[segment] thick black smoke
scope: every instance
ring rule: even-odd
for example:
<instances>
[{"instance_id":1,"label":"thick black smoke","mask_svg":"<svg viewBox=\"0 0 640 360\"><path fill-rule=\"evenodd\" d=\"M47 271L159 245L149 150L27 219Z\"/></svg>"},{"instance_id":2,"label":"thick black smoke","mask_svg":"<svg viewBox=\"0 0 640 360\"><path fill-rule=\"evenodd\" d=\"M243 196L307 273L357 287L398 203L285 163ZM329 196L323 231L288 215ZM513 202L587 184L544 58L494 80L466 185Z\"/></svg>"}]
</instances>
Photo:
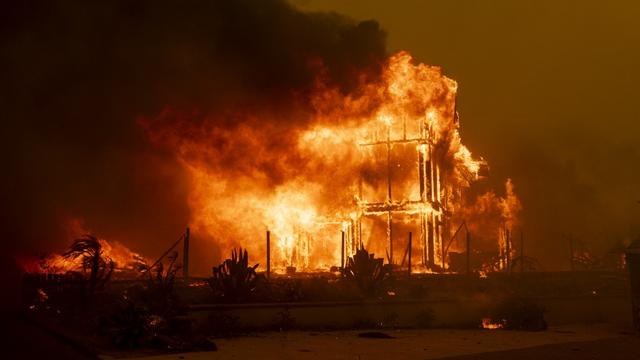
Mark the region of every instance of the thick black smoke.
<instances>
[{"instance_id":1,"label":"thick black smoke","mask_svg":"<svg viewBox=\"0 0 640 360\"><path fill-rule=\"evenodd\" d=\"M271 0L62 2L42 1L5 2L0 11L1 97L3 175L1 180L3 241L15 252L60 250L68 240L64 229L66 218L83 218L87 227L105 239L120 240L133 249L154 256L179 235L189 218L187 178L172 149L153 146L140 125L140 119L153 119L167 109L179 113L203 114L188 119L213 118L221 127L238 127L239 114L269 114L271 133L286 144L287 129L303 126L310 105L309 95L321 74L322 81L349 94L364 74L375 78L386 55L385 36L375 21L356 22L336 14L300 12L283 1ZM252 125L261 126L259 118ZM300 124L290 123L294 117Z\"/></svg>"}]
</instances>

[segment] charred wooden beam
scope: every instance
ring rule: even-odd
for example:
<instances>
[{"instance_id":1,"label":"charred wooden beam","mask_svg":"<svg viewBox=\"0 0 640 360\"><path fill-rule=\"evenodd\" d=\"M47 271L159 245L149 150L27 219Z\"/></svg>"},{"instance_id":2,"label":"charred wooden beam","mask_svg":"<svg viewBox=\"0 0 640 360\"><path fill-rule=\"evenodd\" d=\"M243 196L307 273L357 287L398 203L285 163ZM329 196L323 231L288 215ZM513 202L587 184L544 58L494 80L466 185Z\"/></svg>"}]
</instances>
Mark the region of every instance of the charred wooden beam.
<instances>
[{"instance_id":1,"label":"charred wooden beam","mask_svg":"<svg viewBox=\"0 0 640 360\"><path fill-rule=\"evenodd\" d=\"M428 261L428 265L432 267L435 263L435 262L434 229L435 215L432 213L429 220L427 222L427 245Z\"/></svg>"},{"instance_id":2,"label":"charred wooden beam","mask_svg":"<svg viewBox=\"0 0 640 360\"><path fill-rule=\"evenodd\" d=\"M523 232L521 229L520 244L520 272L523 273L524 271L524 243Z\"/></svg>"},{"instance_id":3,"label":"charred wooden beam","mask_svg":"<svg viewBox=\"0 0 640 360\"><path fill-rule=\"evenodd\" d=\"M187 227L184 235L183 246L183 276L185 281L188 281L189 277L189 257L190 235L190 229L191 228Z\"/></svg>"},{"instance_id":4,"label":"charred wooden beam","mask_svg":"<svg viewBox=\"0 0 640 360\"><path fill-rule=\"evenodd\" d=\"M507 267L506 269L508 274L511 274L511 237L509 229L505 229L505 249L507 253L506 256Z\"/></svg>"},{"instance_id":5,"label":"charred wooden beam","mask_svg":"<svg viewBox=\"0 0 640 360\"><path fill-rule=\"evenodd\" d=\"M466 235L466 274L469 275L471 274L471 236L467 228Z\"/></svg>"},{"instance_id":6,"label":"charred wooden beam","mask_svg":"<svg viewBox=\"0 0 640 360\"><path fill-rule=\"evenodd\" d=\"M344 269L345 261L345 233L343 230L341 233L341 259L340 268L343 269Z\"/></svg>"},{"instance_id":7,"label":"charred wooden beam","mask_svg":"<svg viewBox=\"0 0 640 360\"><path fill-rule=\"evenodd\" d=\"M357 145L363 146L367 146L386 145L389 143L394 144L398 144L417 143L424 144L428 143L428 140L423 138L412 138L408 139L384 140L370 142L360 143Z\"/></svg>"},{"instance_id":8,"label":"charred wooden beam","mask_svg":"<svg viewBox=\"0 0 640 360\"><path fill-rule=\"evenodd\" d=\"M409 277L411 275L412 267L412 232L409 232L408 245L408 273Z\"/></svg>"},{"instance_id":9,"label":"charred wooden beam","mask_svg":"<svg viewBox=\"0 0 640 360\"><path fill-rule=\"evenodd\" d=\"M390 204L392 201L391 170L392 169L391 162L391 141L390 137L391 131L390 125L387 129L387 141L386 145L387 151L387 200ZM391 210L388 210L387 223L387 232L389 248L389 254L388 259L390 264L393 264L393 245L392 222L392 214Z\"/></svg>"},{"instance_id":10,"label":"charred wooden beam","mask_svg":"<svg viewBox=\"0 0 640 360\"><path fill-rule=\"evenodd\" d=\"M387 233L389 249L388 254L388 260L389 264L393 264L393 244L392 223L392 213L390 209L387 213Z\"/></svg>"},{"instance_id":11,"label":"charred wooden beam","mask_svg":"<svg viewBox=\"0 0 640 360\"><path fill-rule=\"evenodd\" d=\"M425 267L427 264L427 233L426 216L423 212L423 214L421 214L420 235L421 253L422 263Z\"/></svg>"},{"instance_id":12,"label":"charred wooden beam","mask_svg":"<svg viewBox=\"0 0 640 360\"><path fill-rule=\"evenodd\" d=\"M267 258L266 262L267 262L266 266L267 270L266 269L267 275L267 277L270 277L270 265L271 261L270 256L270 232L271 231L267 230L266 235L266 254Z\"/></svg>"},{"instance_id":13,"label":"charred wooden beam","mask_svg":"<svg viewBox=\"0 0 640 360\"><path fill-rule=\"evenodd\" d=\"M409 200L411 201L401 200L403 201L381 202L360 203L360 206L364 215L381 215L387 212L400 212L418 214L430 210L440 211L441 207L439 203L432 204L428 202Z\"/></svg>"}]
</instances>

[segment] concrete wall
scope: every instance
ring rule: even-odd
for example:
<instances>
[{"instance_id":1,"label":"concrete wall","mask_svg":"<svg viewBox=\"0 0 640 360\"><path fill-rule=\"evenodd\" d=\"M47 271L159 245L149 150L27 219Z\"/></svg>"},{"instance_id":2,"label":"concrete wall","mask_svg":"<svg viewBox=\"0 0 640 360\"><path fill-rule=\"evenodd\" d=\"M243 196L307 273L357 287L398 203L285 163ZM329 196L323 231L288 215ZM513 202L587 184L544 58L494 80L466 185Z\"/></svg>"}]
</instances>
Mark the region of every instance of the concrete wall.
<instances>
[{"instance_id":1,"label":"concrete wall","mask_svg":"<svg viewBox=\"0 0 640 360\"><path fill-rule=\"evenodd\" d=\"M488 317L496 300L485 296L477 296L473 298L409 301L384 301L305 303L259 304L226 305L220 304L191 306L185 309L189 317L199 324L211 323L212 326L227 326L232 325L242 329L257 329L302 328L332 329L362 327L391 326L400 327L475 327L483 317ZM631 325L631 311L628 297L622 296L595 296L530 298L545 308L545 318L550 326L577 323L594 323L605 322L626 325Z\"/></svg>"}]
</instances>

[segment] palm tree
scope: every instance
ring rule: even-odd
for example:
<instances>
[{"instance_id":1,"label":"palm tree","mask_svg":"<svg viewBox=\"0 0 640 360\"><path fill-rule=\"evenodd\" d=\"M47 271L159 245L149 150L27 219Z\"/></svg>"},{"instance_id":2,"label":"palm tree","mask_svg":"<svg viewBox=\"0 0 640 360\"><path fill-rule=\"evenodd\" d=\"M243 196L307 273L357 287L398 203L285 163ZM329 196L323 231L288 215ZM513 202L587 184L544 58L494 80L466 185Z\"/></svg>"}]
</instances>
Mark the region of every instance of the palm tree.
<instances>
[{"instance_id":1,"label":"palm tree","mask_svg":"<svg viewBox=\"0 0 640 360\"><path fill-rule=\"evenodd\" d=\"M91 295L99 287L103 287L109 280L115 267L115 263L109 256L105 255L100 242L94 235L86 234L80 238L76 239L67 251L62 255L67 259L71 259L75 260L79 258L81 261L81 266L84 273L89 272L89 290Z\"/></svg>"}]
</instances>

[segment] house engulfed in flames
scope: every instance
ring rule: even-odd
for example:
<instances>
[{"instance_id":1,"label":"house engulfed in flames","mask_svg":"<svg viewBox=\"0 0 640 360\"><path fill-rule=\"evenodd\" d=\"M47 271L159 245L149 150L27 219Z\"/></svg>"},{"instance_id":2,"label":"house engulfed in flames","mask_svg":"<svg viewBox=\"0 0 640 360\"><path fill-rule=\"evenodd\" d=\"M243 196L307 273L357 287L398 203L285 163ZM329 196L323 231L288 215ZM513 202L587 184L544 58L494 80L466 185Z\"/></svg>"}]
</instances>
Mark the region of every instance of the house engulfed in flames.
<instances>
[{"instance_id":1,"label":"house engulfed in flames","mask_svg":"<svg viewBox=\"0 0 640 360\"><path fill-rule=\"evenodd\" d=\"M223 173L186 156L181 157L191 172L193 183L191 198L194 231L209 234L223 254L238 245L246 246L254 259L266 259L266 244L258 234L271 233L271 266L276 272L295 267L300 271L325 270L340 263L362 246L393 264L405 267L410 260L416 271L449 271L448 258L449 243L460 224L465 222L468 228L491 240L501 257L513 251L508 234L515 225L520 205L509 180L505 198L490 192L469 200L464 191L485 172L485 162L475 158L461 142L458 114L456 110L457 82L442 75L440 68L415 63L408 53L402 52L391 57L385 67L381 82L362 84L357 97L346 97L334 89L319 87L314 102L317 112L311 125L297 133L296 154L305 160L303 166L296 166L275 189L262 187L259 176L235 177L232 181ZM242 136L251 139L251 146L261 137L244 128ZM455 241L450 249L464 251L464 246ZM410 245L409 232L414 236ZM498 267L505 267L502 259Z\"/></svg>"},{"instance_id":2,"label":"house engulfed in flames","mask_svg":"<svg viewBox=\"0 0 640 360\"><path fill-rule=\"evenodd\" d=\"M473 249L496 254L482 260L475 270L488 271L504 270L509 267L509 258L515 253L510 234L516 226L520 203L514 192L511 181L507 179L505 196L498 196L492 191L476 194L469 192L470 186L486 173L486 162L474 157L461 141L458 114L456 110L457 83L441 74L440 68L415 63L408 53L402 52L390 57L378 82L362 82L359 89L348 96L320 82L313 95L314 115L302 128L289 129L285 154L273 154L274 143L268 139L271 131L282 132L283 123L267 129L243 123L231 130L212 125L179 130L173 121L165 128L147 128L151 140L169 144L190 175L191 181L189 203L192 213L191 226L196 238L207 239L222 257L238 246L245 247L254 261L264 264L267 257L267 245L262 234L270 233L271 271L282 272L292 269L305 272L324 271L339 265L361 246L398 267L412 266L414 272L461 272L460 266L454 266L453 253L460 255L469 249L459 236L463 227L473 235ZM118 244L114 247L101 240L106 255L114 259L120 268L143 258ZM56 273L79 268L79 263L53 254L45 260L39 271ZM234 168L229 164L241 158L250 160ZM269 173L277 173L278 182L268 181ZM74 234L86 233L85 229L75 229ZM269 119L259 119L261 124L269 124Z\"/></svg>"}]
</instances>

